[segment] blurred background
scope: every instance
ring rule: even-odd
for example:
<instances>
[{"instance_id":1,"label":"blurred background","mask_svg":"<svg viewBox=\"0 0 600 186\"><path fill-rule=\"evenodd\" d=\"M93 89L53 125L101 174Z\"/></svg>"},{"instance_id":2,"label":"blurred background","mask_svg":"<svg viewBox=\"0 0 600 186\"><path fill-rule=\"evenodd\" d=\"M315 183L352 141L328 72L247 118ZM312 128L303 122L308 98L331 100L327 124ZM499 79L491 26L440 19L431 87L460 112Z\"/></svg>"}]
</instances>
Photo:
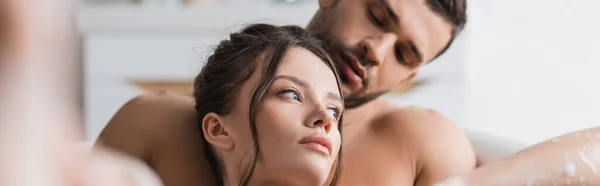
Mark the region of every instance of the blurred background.
<instances>
[{"instance_id":1,"label":"blurred background","mask_svg":"<svg viewBox=\"0 0 600 186\"><path fill-rule=\"evenodd\" d=\"M599 52L600 46L600 27L595 19L600 16L600 12L594 11L600 2L588 0L530 0L526 1L508 0L470 0L468 4L469 18L466 29L448 52L440 58L425 66L414 82L383 97L398 105L417 105L435 109L448 116L463 128L492 134L529 144L535 143L563 133L600 125L600 74L595 72L600 68ZM305 26L319 7L317 0L80 0L78 4L73 29L77 39L76 63L69 75L73 80L72 86L67 89L81 108L87 139L95 139L112 116L124 103L135 96L149 91L168 90L186 93L191 91L190 82L200 70L204 61L214 45L228 34L249 23L261 22L277 24L292 24Z\"/></svg>"}]
</instances>

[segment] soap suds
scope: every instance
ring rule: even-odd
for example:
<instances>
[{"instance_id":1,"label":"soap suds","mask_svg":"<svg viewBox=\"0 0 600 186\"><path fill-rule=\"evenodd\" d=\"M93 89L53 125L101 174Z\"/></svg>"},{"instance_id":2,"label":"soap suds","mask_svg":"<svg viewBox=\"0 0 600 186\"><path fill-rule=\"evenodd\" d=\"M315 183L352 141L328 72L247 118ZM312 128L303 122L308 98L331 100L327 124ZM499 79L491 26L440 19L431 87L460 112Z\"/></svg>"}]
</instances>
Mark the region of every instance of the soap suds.
<instances>
[{"instance_id":1,"label":"soap suds","mask_svg":"<svg viewBox=\"0 0 600 186\"><path fill-rule=\"evenodd\" d=\"M564 170L564 174L568 176L572 176L571 177L575 176L576 172L576 168L574 164L569 162L568 161L565 165Z\"/></svg>"},{"instance_id":2,"label":"soap suds","mask_svg":"<svg viewBox=\"0 0 600 186\"><path fill-rule=\"evenodd\" d=\"M561 140L560 139L560 138L557 137L557 138L552 139L552 142L555 143Z\"/></svg>"},{"instance_id":3,"label":"soap suds","mask_svg":"<svg viewBox=\"0 0 600 186\"><path fill-rule=\"evenodd\" d=\"M583 152L584 151L580 151L579 154L580 157L583 162L590 167L592 171L595 175L597 174L597 170L594 164L587 158Z\"/></svg>"},{"instance_id":4,"label":"soap suds","mask_svg":"<svg viewBox=\"0 0 600 186\"><path fill-rule=\"evenodd\" d=\"M526 184L528 186L540 185L539 184L538 182L537 184L538 181L546 179L548 177L541 175L541 176L540 175L533 177L534 178L528 180Z\"/></svg>"},{"instance_id":5,"label":"soap suds","mask_svg":"<svg viewBox=\"0 0 600 186\"><path fill-rule=\"evenodd\" d=\"M466 186L466 184L464 180L458 177L451 177L441 182L433 186Z\"/></svg>"}]
</instances>

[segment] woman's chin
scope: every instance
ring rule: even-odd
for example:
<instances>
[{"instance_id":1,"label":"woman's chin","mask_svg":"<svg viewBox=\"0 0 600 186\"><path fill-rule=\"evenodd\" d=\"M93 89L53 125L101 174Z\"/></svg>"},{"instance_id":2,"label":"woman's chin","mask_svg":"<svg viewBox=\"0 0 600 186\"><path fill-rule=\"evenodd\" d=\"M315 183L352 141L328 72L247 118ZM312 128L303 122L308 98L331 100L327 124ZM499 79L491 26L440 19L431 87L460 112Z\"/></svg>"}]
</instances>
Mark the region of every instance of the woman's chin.
<instances>
[{"instance_id":1,"label":"woman's chin","mask_svg":"<svg viewBox=\"0 0 600 186\"><path fill-rule=\"evenodd\" d=\"M307 177L301 180L304 182L302 185L316 185L320 186L325 184L328 178L329 172L327 171L324 171L320 172L313 172Z\"/></svg>"},{"instance_id":2,"label":"woman's chin","mask_svg":"<svg viewBox=\"0 0 600 186\"><path fill-rule=\"evenodd\" d=\"M323 185L327 180L330 174L330 171L332 167L332 162L322 160L320 161L315 158L313 161L307 161L305 169L305 173L309 179L311 179L314 184L319 185Z\"/></svg>"},{"instance_id":3,"label":"woman's chin","mask_svg":"<svg viewBox=\"0 0 600 186\"><path fill-rule=\"evenodd\" d=\"M335 159L332 159L322 155L305 151L306 152L301 153L291 154L287 156L291 161L277 162L277 167L271 167L269 172L273 172L268 175L283 174L275 177L290 179L289 178L302 182L302 185L323 185L328 179Z\"/></svg>"}]
</instances>

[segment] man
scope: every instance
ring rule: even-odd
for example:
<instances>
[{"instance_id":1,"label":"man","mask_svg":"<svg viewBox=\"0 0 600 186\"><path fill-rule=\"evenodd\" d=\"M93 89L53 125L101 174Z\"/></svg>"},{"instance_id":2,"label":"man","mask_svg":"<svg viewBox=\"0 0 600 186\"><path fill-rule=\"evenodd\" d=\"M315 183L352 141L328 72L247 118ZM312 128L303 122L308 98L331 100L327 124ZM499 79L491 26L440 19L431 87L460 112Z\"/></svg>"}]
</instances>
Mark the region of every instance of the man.
<instances>
[{"instance_id":1,"label":"man","mask_svg":"<svg viewBox=\"0 0 600 186\"><path fill-rule=\"evenodd\" d=\"M431 185L444 178L472 170L475 166L474 153L470 143L455 124L435 111L419 108L399 108L376 98L395 87L411 80L418 72L419 67L434 59L448 48L455 37L462 29L466 21L466 0L319 0L320 8L307 28L326 41L342 78L347 110L344 114L344 146L341 185ZM204 156L198 130L193 98L165 93L142 95L127 103L113 118L100 136L101 143L144 160L156 170L167 186L200 185L214 181Z\"/></svg>"}]
</instances>

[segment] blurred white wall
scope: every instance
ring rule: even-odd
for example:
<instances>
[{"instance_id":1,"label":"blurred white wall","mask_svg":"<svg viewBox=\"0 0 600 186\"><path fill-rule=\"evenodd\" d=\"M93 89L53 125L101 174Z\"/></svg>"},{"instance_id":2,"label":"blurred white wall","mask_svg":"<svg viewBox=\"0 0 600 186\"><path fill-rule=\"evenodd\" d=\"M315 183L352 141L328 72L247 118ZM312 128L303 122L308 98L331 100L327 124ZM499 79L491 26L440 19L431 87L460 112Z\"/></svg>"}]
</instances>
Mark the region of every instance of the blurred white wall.
<instances>
[{"instance_id":1,"label":"blurred white wall","mask_svg":"<svg viewBox=\"0 0 600 186\"><path fill-rule=\"evenodd\" d=\"M471 13L468 26L470 31L467 47L467 62L469 81L470 125L476 129L530 143L534 143L566 132L600 125L600 65L600 34L599 10L600 1L584 0L528 0L524 1L510 0L486 0L484 1L473 1L469 4Z\"/></svg>"}]
</instances>

